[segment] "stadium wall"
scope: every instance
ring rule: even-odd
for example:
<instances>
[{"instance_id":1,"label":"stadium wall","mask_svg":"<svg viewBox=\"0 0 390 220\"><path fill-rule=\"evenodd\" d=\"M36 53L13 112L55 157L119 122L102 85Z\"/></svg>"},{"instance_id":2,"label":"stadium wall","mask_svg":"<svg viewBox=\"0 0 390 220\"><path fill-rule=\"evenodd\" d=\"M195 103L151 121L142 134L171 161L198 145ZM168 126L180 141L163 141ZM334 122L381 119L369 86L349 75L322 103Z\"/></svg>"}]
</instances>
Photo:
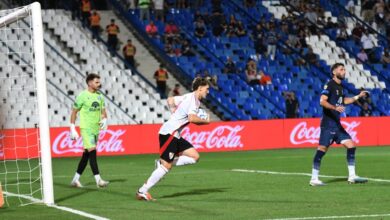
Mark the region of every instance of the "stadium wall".
<instances>
[{"instance_id":1,"label":"stadium wall","mask_svg":"<svg viewBox=\"0 0 390 220\"><path fill-rule=\"evenodd\" d=\"M218 122L203 126L190 125L182 130L182 136L189 141L201 152L238 151L289 148L304 148L317 146L320 133L320 119L305 118L307 119L286 119L228 122ZM158 136L159 124L146 125L110 126L108 130L101 132L97 149L100 155L154 154L159 152ZM342 119L342 124L358 146L385 146L390 145L390 136L387 131L390 124L390 117L355 117ZM0 132L0 159L30 158L38 155L38 150L36 138L37 129L17 129L15 130L4 130ZM69 140L69 127L50 128L51 135L52 157L66 157L79 156L82 152L82 138L73 141Z\"/></svg>"}]
</instances>

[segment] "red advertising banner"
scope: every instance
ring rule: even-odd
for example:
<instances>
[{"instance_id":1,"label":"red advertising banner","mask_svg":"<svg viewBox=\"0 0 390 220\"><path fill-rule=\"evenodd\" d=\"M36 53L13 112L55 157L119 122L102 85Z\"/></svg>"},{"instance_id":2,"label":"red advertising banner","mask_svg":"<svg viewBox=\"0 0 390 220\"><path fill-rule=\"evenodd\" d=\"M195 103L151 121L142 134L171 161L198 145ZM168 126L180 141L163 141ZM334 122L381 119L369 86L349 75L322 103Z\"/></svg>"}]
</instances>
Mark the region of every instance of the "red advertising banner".
<instances>
[{"instance_id":1,"label":"red advertising banner","mask_svg":"<svg viewBox=\"0 0 390 220\"><path fill-rule=\"evenodd\" d=\"M317 146L320 134L319 119L281 119L277 120L242 121L232 122L218 122L203 126L190 125L182 130L182 137L192 143L197 150L201 152L235 151L286 148L292 148L313 147ZM159 153L158 132L161 125L155 124L153 125L137 125L109 126L109 130L101 131L97 148L99 155L115 155ZM381 146L390 145L390 137L387 133L390 117L366 117L362 118L342 118L342 124L358 146ZM38 156L37 139L38 129L17 129L0 131L0 159L29 158ZM61 157L80 156L83 150L82 138L73 141L69 139L69 128L64 127L60 128L50 128L52 157Z\"/></svg>"}]
</instances>

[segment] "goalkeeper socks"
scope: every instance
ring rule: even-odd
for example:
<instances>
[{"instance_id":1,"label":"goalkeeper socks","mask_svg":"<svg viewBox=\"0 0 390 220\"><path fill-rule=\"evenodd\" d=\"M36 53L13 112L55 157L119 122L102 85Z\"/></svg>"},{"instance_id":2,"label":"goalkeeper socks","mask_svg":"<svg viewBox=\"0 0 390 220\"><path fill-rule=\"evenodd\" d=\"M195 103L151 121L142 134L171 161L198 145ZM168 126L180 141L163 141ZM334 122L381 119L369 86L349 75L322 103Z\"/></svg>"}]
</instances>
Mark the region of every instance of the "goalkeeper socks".
<instances>
[{"instance_id":1,"label":"goalkeeper socks","mask_svg":"<svg viewBox=\"0 0 390 220\"><path fill-rule=\"evenodd\" d=\"M355 147L353 148L348 148L347 151L347 160L348 166L349 176L356 176L355 169L355 155L356 149Z\"/></svg>"},{"instance_id":2,"label":"goalkeeper socks","mask_svg":"<svg viewBox=\"0 0 390 220\"><path fill-rule=\"evenodd\" d=\"M181 166L191 164L195 164L197 161L191 157L183 155L181 156L179 156L178 159L173 161L173 165L177 166Z\"/></svg>"},{"instance_id":3,"label":"goalkeeper socks","mask_svg":"<svg viewBox=\"0 0 390 220\"><path fill-rule=\"evenodd\" d=\"M95 175L99 174L99 170L98 168L96 154L96 150L94 150L89 152L89 158L90 166L94 175Z\"/></svg>"},{"instance_id":4,"label":"goalkeeper socks","mask_svg":"<svg viewBox=\"0 0 390 220\"><path fill-rule=\"evenodd\" d=\"M80 174L76 172L72 181L73 182L78 181L81 175Z\"/></svg>"},{"instance_id":5,"label":"goalkeeper socks","mask_svg":"<svg viewBox=\"0 0 390 220\"><path fill-rule=\"evenodd\" d=\"M318 150L317 150L313 160L312 177L311 179L318 179L319 172L320 168L321 162L322 159L325 154L325 152Z\"/></svg>"},{"instance_id":6,"label":"goalkeeper socks","mask_svg":"<svg viewBox=\"0 0 390 220\"><path fill-rule=\"evenodd\" d=\"M145 193L149 191L149 189L159 182L169 171L169 170L162 165L160 165L155 169L149 178L146 182L138 191L141 193Z\"/></svg>"},{"instance_id":7,"label":"goalkeeper socks","mask_svg":"<svg viewBox=\"0 0 390 220\"><path fill-rule=\"evenodd\" d=\"M82 174L86 167L88 162L89 154L88 150L84 150L83 154L80 161L77 169L77 173L80 175Z\"/></svg>"},{"instance_id":8,"label":"goalkeeper socks","mask_svg":"<svg viewBox=\"0 0 390 220\"><path fill-rule=\"evenodd\" d=\"M96 174L98 175L94 175L95 180L98 185L100 178L101 180L100 174Z\"/></svg>"}]
</instances>

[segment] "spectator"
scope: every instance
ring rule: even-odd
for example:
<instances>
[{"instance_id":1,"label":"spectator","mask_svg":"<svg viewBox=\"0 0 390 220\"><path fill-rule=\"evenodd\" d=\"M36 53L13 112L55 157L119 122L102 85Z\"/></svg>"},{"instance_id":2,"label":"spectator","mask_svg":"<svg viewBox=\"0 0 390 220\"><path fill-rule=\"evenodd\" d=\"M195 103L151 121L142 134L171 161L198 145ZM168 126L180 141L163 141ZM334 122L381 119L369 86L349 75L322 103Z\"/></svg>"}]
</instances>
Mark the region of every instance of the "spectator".
<instances>
[{"instance_id":1,"label":"spectator","mask_svg":"<svg viewBox=\"0 0 390 220\"><path fill-rule=\"evenodd\" d=\"M95 9L90 17L89 16L91 31L92 31L92 35L93 39L96 39L99 35L100 29L101 31L100 20L101 20L100 16Z\"/></svg>"},{"instance_id":2,"label":"spectator","mask_svg":"<svg viewBox=\"0 0 390 220\"><path fill-rule=\"evenodd\" d=\"M218 37L226 31L227 27L225 19L223 15L223 14L218 11L215 11L210 19L212 30L213 35L216 37Z\"/></svg>"},{"instance_id":3,"label":"spectator","mask_svg":"<svg viewBox=\"0 0 390 220\"><path fill-rule=\"evenodd\" d=\"M272 84L272 81L270 76L265 74L262 70L259 71L260 79L260 83L261 85L265 85Z\"/></svg>"},{"instance_id":4,"label":"spectator","mask_svg":"<svg viewBox=\"0 0 390 220\"><path fill-rule=\"evenodd\" d=\"M315 55L313 51L311 47L310 49L309 47L308 52L305 56L305 58L308 64L313 65L317 65L315 66L319 67L319 63L316 53Z\"/></svg>"},{"instance_id":5,"label":"spectator","mask_svg":"<svg viewBox=\"0 0 390 220\"><path fill-rule=\"evenodd\" d=\"M332 22L332 18L330 17L328 17L325 25L325 28L328 29L334 28L336 25L336 24Z\"/></svg>"},{"instance_id":6,"label":"spectator","mask_svg":"<svg viewBox=\"0 0 390 220\"><path fill-rule=\"evenodd\" d=\"M90 15L91 9L91 4L90 0L82 0L81 3L81 15L83 26L89 26L89 20L91 13Z\"/></svg>"},{"instance_id":7,"label":"spectator","mask_svg":"<svg viewBox=\"0 0 390 220\"><path fill-rule=\"evenodd\" d=\"M109 49L112 54L117 50L118 41L118 37L117 36L120 31L119 27L115 24L115 19L111 19L111 24L107 25L106 27L106 31L108 35L108 39L107 42Z\"/></svg>"},{"instance_id":8,"label":"spectator","mask_svg":"<svg viewBox=\"0 0 390 220\"><path fill-rule=\"evenodd\" d=\"M354 0L349 0L346 6L346 8L350 13L355 14L355 5Z\"/></svg>"},{"instance_id":9,"label":"spectator","mask_svg":"<svg viewBox=\"0 0 390 220\"><path fill-rule=\"evenodd\" d=\"M257 67L256 63L253 59L249 59L247 63L245 73L246 73L247 81L250 85L258 85L259 83L259 79L260 77L257 72Z\"/></svg>"},{"instance_id":10,"label":"spectator","mask_svg":"<svg viewBox=\"0 0 390 220\"><path fill-rule=\"evenodd\" d=\"M178 42L179 32L179 28L172 22L174 21L169 21L169 22L165 27L165 42Z\"/></svg>"},{"instance_id":11,"label":"spectator","mask_svg":"<svg viewBox=\"0 0 390 220\"><path fill-rule=\"evenodd\" d=\"M175 50L172 42L166 42L164 45L164 50L168 56L172 57L178 54L175 53Z\"/></svg>"},{"instance_id":12,"label":"spectator","mask_svg":"<svg viewBox=\"0 0 390 220\"><path fill-rule=\"evenodd\" d=\"M357 23L355 27L353 28L352 33L352 37L355 42L356 43L357 43L361 42L361 38L363 34L364 30L364 28L359 24L361 23Z\"/></svg>"},{"instance_id":13,"label":"spectator","mask_svg":"<svg viewBox=\"0 0 390 220\"><path fill-rule=\"evenodd\" d=\"M157 38L159 37L158 33L158 29L157 27L152 20L151 20L149 24L147 25L145 31L146 29L146 32L150 38Z\"/></svg>"},{"instance_id":14,"label":"spectator","mask_svg":"<svg viewBox=\"0 0 390 220\"><path fill-rule=\"evenodd\" d=\"M365 30L361 38L362 47L363 47L365 51L369 58L369 61L373 63L375 62L375 54L373 53L374 51L374 40L372 35L367 32L369 31Z\"/></svg>"},{"instance_id":15,"label":"spectator","mask_svg":"<svg viewBox=\"0 0 390 220\"><path fill-rule=\"evenodd\" d=\"M195 23L195 33L194 31L195 36L199 38L203 38L206 34L206 27L203 20L202 19L198 19Z\"/></svg>"},{"instance_id":16,"label":"spectator","mask_svg":"<svg viewBox=\"0 0 390 220\"><path fill-rule=\"evenodd\" d=\"M136 53L136 47L132 44L132 40L130 38L127 42L127 43L123 48L123 55L126 61L134 68L135 68L135 62L134 57Z\"/></svg>"},{"instance_id":17,"label":"spectator","mask_svg":"<svg viewBox=\"0 0 390 220\"><path fill-rule=\"evenodd\" d=\"M184 56L193 56L195 55L192 50L191 47L191 46L188 40L184 39L186 40L183 40L181 51L181 54Z\"/></svg>"},{"instance_id":18,"label":"spectator","mask_svg":"<svg viewBox=\"0 0 390 220\"><path fill-rule=\"evenodd\" d=\"M339 41L344 41L348 40L348 34L346 28L346 26L344 25L340 25L338 29L337 28L336 36L336 40Z\"/></svg>"},{"instance_id":19,"label":"spectator","mask_svg":"<svg viewBox=\"0 0 390 220\"><path fill-rule=\"evenodd\" d=\"M362 3L362 16L366 22L370 22L373 20L374 14L374 10L373 10L375 3L376 5L376 0L363 0Z\"/></svg>"},{"instance_id":20,"label":"spectator","mask_svg":"<svg viewBox=\"0 0 390 220\"><path fill-rule=\"evenodd\" d=\"M235 73L237 72L235 64L232 59L231 57L228 57L226 62L224 68L223 72L226 73Z\"/></svg>"},{"instance_id":21,"label":"spectator","mask_svg":"<svg viewBox=\"0 0 390 220\"><path fill-rule=\"evenodd\" d=\"M359 58L357 61L358 63L362 63L363 61L363 63L367 61L368 59L368 57L364 49L362 47L360 51L357 55L358 59Z\"/></svg>"},{"instance_id":22,"label":"spectator","mask_svg":"<svg viewBox=\"0 0 390 220\"><path fill-rule=\"evenodd\" d=\"M175 86L173 90L172 91L172 96L180 96L181 95L180 88L180 84L175 84Z\"/></svg>"},{"instance_id":23,"label":"spectator","mask_svg":"<svg viewBox=\"0 0 390 220\"><path fill-rule=\"evenodd\" d=\"M138 5L140 12L140 18L141 20L145 20L145 15L148 22L150 19L150 14L149 10L151 2L149 1L151 0L139 0Z\"/></svg>"},{"instance_id":24,"label":"spectator","mask_svg":"<svg viewBox=\"0 0 390 220\"><path fill-rule=\"evenodd\" d=\"M161 20L163 22L165 21L164 4L164 0L153 0L153 3L155 12L155 16L157 20Z\"/></svg>"},{"instance_id":25,"label":"spectator","mask_svg":"<svg viewBox=\"0 0 390 220\"><path fill-rule=\"evenodd\" d=\"M247 34L243 24L241 21L239 21L236 28L235 33L236 31L236 36L241 37L247 36L245 35Z\"/></svg>"},{"instance_id":26,"label":"spectator","mask_svg":"<svg viewBox=\"0 0 390 220\"><path fill-rule=\"evenodd\" d=\"M275 30L274 26L271 26L269 31L267 35L267 56L270 57L271 60L273 60L275 59L276 49L276 45L278 40L278 36Z\"/></svg>"},{"instance_id":27,"label":"spectator","mask_svg":"<svg viewBox=\"0 0 390 220\"><path fill-rule=\"evenodd\" d=\"M230 19L227 30L227 36L230 37L234 37L236 36L236 32L237 22L233 14L232 16L231 14Z\"/></svg>"},{"instance_id":28,"label":"spectator","mask_svg":"<svg viewBox=\"0 0 390 220\"><path fill-rule=\"evenodd\" d=\"M299 103L295 96L295 93L293 92L283 92L283 96L284 96L286 103L285 101L286 107L286 118L298 118L299 108Z\"/></svg>"},{"instance_id":29,"label":"spectator","mask_svg":"<svg viewBox=\"0 0 390 220\"><path fill-rule=\"evenodd\" d=\"M155 71L154 76L154 77L156 80L157 89L162 99L165 99L166 97L165 92L166 94L167 83L168 77L169 79L168 73L164 68L162 64L160 64L159 69Z\"/></svg>"},{"instance_id":30,"label":"spectator","mask_svg":"<svg viewBox=\"0 0 390 220\"><path fill-rule=\"evenodd\" d=\"M384 64L390 64L390 57L389 50L386 48L384 51L384 52L381 58L381 62Z\"/></svg>"},{"instance_id":31,"label":"spectator","mask_svg":"<svg viewBox=\"0 0 390 220\"><path fill-rule=\"evenodd\" d=\"M256 6L256 1L254 0L245 0L244 5L246 6L244 7L251 8L252 8Z\"/></svg>"},{"instance_id":32,"label":"spectator","mask_svg":"<svg viewBox=\"0 0 390 220\"><path fill-rule=\"evenodd\" d=\"M364 103L361 109L359 116L364 117L368 117L372 115L372 110L371 110L369 105L368 103Z\"/></svg>"},{"instance_id":33,"label":"spectator","mask_svg":"<svg viewBox=\"0 0 390 220\"><path fill-rule=\"evenodd\" d=\"M267 50L267 48L265 44L263 43L265 42L264 38L261 24L258 23L256 26L256 27L252 32L252 36L254 43L256 54L259 58L265 54Z\"/></svg>"}]
</instances>

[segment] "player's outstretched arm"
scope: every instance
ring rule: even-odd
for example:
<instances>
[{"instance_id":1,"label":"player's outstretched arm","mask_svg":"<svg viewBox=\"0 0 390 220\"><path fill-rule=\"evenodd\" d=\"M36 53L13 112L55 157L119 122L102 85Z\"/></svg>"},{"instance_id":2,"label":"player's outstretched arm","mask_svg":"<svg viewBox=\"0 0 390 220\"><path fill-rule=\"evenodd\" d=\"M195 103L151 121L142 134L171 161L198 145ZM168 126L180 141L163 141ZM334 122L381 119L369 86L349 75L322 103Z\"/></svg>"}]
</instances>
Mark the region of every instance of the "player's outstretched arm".
<instances>
[{"instance_id":1,"label":"player's outstretched arm","mask_svg":"<svg viewBox=\"0 0 390 220\"><path fill-rule=\"evenodd\" d=\"M208 117L205 119L203 119L194 114L189 114L188 117L189 122L192 123L199 125L209 124L210 122L210 118L208 114Z\"/></svg>"},{"instance_id":2,"label":"player's outstretched arm","mask_svg":"<svg viewBox=\"0 0 390 220\"><path fill-rule=\"evenodd\" d=\"M364 97L368 94L368 91L364 91L366 90L362 91L359 93L360 94L353 97L348 97L344 98L344 104L351 104L357 101L359 98Z\"/></svg>"},{"instance_id":3,"label":"player's outstretched arm","mask_svg":"<svg viewBox=\"0 0 390 220\"><path fill-rule=\"evenodd\" d=\"M100 129L103 130L107 130L108 126L107 117L106 109L104 107L102 111L101 121L99 122L100 126Z\"/></svg>"}]
</instances>

